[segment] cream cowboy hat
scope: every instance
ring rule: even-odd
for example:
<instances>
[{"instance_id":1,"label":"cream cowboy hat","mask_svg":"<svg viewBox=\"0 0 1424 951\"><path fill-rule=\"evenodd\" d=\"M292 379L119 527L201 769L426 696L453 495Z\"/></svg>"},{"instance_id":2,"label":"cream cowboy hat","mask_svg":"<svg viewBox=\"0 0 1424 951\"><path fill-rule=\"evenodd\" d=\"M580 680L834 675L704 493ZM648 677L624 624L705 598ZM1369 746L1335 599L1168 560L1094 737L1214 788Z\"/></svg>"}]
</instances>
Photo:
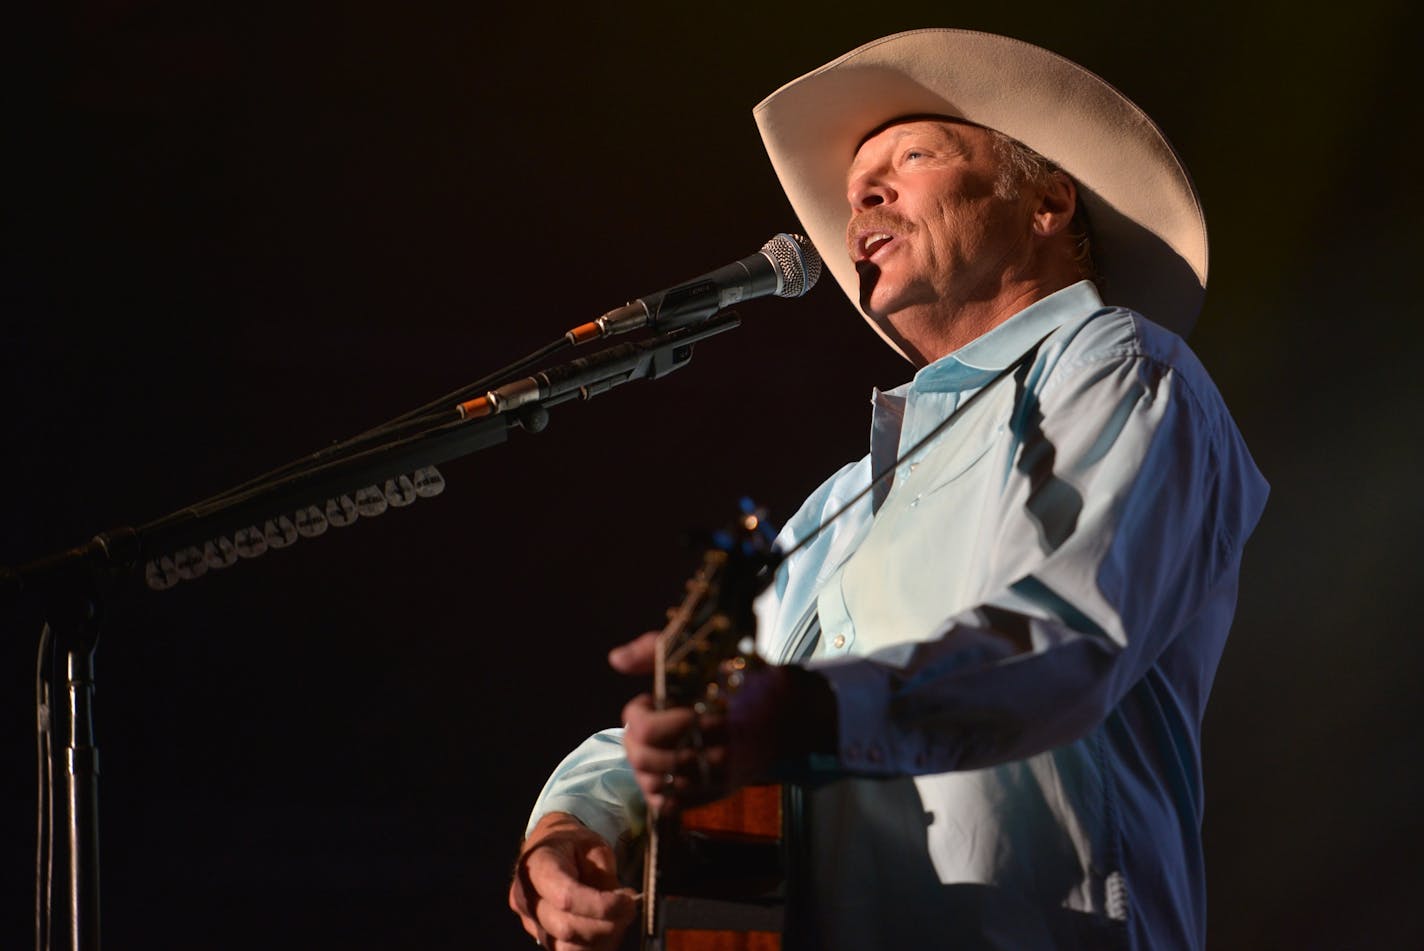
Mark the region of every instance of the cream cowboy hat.
<instances>
[{"instance_id":1,"label":"cream cowboy hat","mask_svg":"<svg viewBox=\"0 0 1424 951\"><path fill-rule=\"evenodd\" d=\"M1091 232L1105 301L1132 308L1185 337L1200 310L1207 276L1207 237L1200 202L1187 171L1160 130L1143 111L1098 76L1049 51L1015 39L973 31L929 29L897 34L866 44L778 89L755 108L754 114L770 159L795 213L848 298L859 308L859 280L843 243L850 212L846 197L846 175L856 150L866 134L897 117L937 114L964 119L1011 136L1058 164L1077 181ZM879 327L875 328L893 348L899 349Z\"/></svg>"}]
</instances>

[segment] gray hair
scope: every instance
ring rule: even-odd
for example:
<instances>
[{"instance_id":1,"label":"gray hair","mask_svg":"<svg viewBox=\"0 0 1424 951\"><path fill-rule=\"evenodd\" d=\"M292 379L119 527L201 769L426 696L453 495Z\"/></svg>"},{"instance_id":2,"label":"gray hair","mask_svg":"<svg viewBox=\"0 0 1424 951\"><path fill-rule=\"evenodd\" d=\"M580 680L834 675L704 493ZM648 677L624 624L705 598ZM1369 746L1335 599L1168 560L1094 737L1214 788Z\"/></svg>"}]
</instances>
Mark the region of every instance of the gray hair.
<instances>
[{"instance_id":1,"label":"gray hair","mask_svg":"<svg viewBox=\"0 0 1424 951\"><path fill-rule=\"evenodd\" d=\"M995 130L990 129L995 155L1001 165L995 184L996 197L1007 200L1017 199L1025 186L1037 189L1046 187L1052 175L1063 171L1058 165L1020 142ZM1074 246L1073 260L1081 277L1101 283L1093 260L1090 230L1082 202L1078 201L1068 230Z\"/></svg>"}]
</instances>

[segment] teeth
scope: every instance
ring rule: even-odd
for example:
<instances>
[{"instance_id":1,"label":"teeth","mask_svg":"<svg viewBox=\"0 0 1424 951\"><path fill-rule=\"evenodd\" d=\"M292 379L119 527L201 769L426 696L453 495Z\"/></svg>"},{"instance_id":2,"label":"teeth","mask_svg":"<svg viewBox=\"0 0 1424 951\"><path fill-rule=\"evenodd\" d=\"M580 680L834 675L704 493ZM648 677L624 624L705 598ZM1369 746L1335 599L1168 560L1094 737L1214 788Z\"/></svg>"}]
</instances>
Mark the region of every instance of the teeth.
<instances>
[{"instance_id":1,"label":"teeth","mask_svg":"<svg viewBox=\"0 0 1424 951\"><path fill-rule=\"evenodd\" d=\"M867 234L864 239L863 246L865 255L870 256L881 246L893 238L891 234L881 232Z\"/></svg>"}]
</instances>

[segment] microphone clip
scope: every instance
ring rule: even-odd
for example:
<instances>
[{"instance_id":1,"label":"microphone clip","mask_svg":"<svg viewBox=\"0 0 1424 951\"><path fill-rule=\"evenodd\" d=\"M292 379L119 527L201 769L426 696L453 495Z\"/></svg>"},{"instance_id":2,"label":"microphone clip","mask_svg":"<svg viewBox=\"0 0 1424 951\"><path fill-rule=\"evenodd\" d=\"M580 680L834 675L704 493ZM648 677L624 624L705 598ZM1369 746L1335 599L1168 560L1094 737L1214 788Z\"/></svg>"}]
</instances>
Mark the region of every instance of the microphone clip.
<instances>
[{"instance_id":1,"label":"microphone clip","mask_svg":"<svg viewBox=\"0 0 1424 951\"><path fill-rule=\"evenodd\" d=\"M695 343L739 326L740 318L730 312L689 327L684 327L631 343L615 345L496 388L479 397L459 404L456 409L461 419L474 419L513 411L536 403L547 407L578 397L586 400L632 380L661 378L689 363Z\"/></svg>"}]
</instances>

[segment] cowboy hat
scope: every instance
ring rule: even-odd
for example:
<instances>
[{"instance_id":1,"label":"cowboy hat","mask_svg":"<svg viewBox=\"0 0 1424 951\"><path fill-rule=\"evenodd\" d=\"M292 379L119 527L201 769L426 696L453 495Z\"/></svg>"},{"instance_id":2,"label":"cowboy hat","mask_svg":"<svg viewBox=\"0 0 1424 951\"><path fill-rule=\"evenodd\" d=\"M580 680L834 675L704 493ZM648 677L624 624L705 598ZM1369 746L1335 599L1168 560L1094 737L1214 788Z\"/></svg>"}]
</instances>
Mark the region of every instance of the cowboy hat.
<instances>
[{"instance_id":1,"label":"cowboy hat","mask_svg":"<svg viewBox=\"0 0 1424 951\"><path fill-rule=\"evenodd\" d=\"M1006 133L1052 161L1075 179L1090 229L1105 301L1132 308L1185 337L1200 310L1207 276L1206 228L1198 196L1185 168L1160 130L1141 109L1096 75L1058 55L1020 40L975 31L929 29L900 33L866 44L776 90L755 108L754 115L773 166L793 209L843 290L859 310L859 280L851 259L841 250L851 210L846 199L847 172L864 136L899 117L932 115L961 119ZM888 344L900 350L879 326L867 317Z\"/></svg>"}]
</instances>

